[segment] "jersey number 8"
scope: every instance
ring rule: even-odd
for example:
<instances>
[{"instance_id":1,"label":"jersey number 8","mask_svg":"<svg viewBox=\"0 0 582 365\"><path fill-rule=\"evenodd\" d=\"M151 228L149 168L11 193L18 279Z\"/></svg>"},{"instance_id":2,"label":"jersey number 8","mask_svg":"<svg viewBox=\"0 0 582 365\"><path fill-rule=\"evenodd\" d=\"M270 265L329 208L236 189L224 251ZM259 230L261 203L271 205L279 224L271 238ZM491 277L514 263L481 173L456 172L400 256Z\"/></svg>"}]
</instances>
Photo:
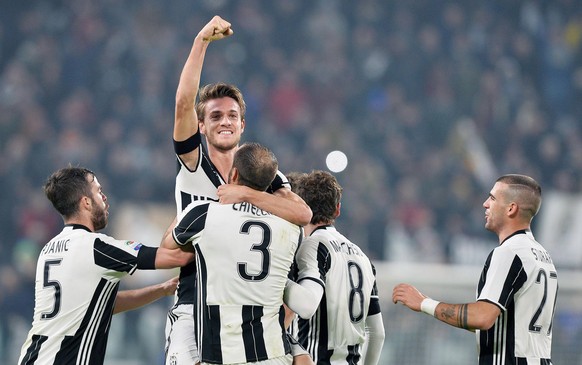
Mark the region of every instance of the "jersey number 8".
<instances>
[{"instance_id":1,"label":"jersey number 8","mask_svg":"<svg viewBox=\"0 0 582 365\"><path fill-rule=\"evenodd\" d=\"M350 288L348 307L351 321L354 323L361 321L364 315L364 294L362 290L363 286L363 277L362 270L356 262L352 261L348 261L348 267L349 281L351 289Z\"/></svg>"}]
</instances>

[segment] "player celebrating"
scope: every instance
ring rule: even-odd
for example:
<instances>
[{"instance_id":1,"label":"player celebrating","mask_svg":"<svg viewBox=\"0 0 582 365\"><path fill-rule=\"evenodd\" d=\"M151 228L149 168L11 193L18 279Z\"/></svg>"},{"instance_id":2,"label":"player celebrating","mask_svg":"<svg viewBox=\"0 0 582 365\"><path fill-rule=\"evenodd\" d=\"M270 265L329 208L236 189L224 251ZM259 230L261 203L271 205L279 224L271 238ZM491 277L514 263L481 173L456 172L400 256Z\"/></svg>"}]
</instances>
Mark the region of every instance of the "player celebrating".
<instances>
[{"instance_id":1,"label":"player celebrating","mask_svg":"<svg viewBox=\"0 0 582 365\"><path fill-rule=\"evenodd\" d=\"M500 245L492 250L487 259L481 275L477 290L477 302L458 304L441 303L425 296L412 286L400 283L393 290L393 303L400 302L412 310L424 312L450 325L476 332L479 352L479 365L504 364L508 365L551 364L552 325L558 289L557 273L549 254L534 238L529 225L541 206L541 187L533 178L522 175L505 175L498 178L483 205L485 209L485 228L497 234Z\"/></svg>"},{"instance_id":2,"label":"player celebrating","mask_svg":"<svg viewBox=\"0 0 582 365\"><path fill-rule=\"evenodd\" d=\"M283 292L298 243L301 239L302 231L300 227L274 215L248 202L225 204L214 202L197 201L191 204L182 214L173 234L174 241L181 245L192 243L196 249L197 289L195 317L196 337L202 363L231 364L261 362L261 364L292 364L292 358L284 326ZM277 159L268 149L255 143L248 143L241 146L235 154L229 182L262 191L266 190L277 171Z\"/></svg>"},{"instance_id":3,"label":"player celebrating","mask_svg":"<svg viewBox=\"0 0 582 365\"><path fill-rule=\"evenodd\" d=\"M233 85L222 83L208 85L200 90L198 103L196 103L204 57L209 43L233 35L230 23L216 15L197 35L181 74L176 94L175 120L173 133L174 145L178 163L175 191L177 214L181 213L191 202L202 200L219 200L223 203L246 201L298 225L308 224L311 214L309 207L289 189L288 183L282 174L278 174L269 189L272 194L255 190L241 185L225 184L245 126L245 116L246 106L241 92ZM166 364L193 364L199 361L194 336L193 306L195 294L195 263L181 269L176 304L169 310L166 328ZM202 142L201 133L206 137L206 147Z\"/></svg>"},{"instance_id":4,"label":"player celebrating","mask_svg":"<svg viewBox=\"0 0 582 365\"><path fill-rule=\"evenodd\" d=\"M55 208L64 218L65 228L41 250L37 264L34 315L32 327L22 348L19 365L48 364L103 364L112 314L144 305L164 295L170 295L176 287L170 282L159 287L120 292L116 299L120 279L138 269L172 268L184 265L193 260L194 254L174 249L147 247L138 242L117 240L103 234L95 233L107 225L109 213L107 199L94 173L84 168L68 167L53 173L46 182L44 189L47 196Z\"/></svg>"},{"instance_id":5,"label":"player celebrating","mask_svg":"<svg viewBox=\"0 0 582 365\"><path fill-rule=\"evenodd\" d=\"M289 281L284 301L299 315L299 341L317 364L356 364L360 362L360 356L364 355L364 365L376 365L379 359L385 336L376 285L374 267L359 247L335 229L333 223L340 213L342 188L332 174L322 171L314 171L306 175L298 175L294 181L297 185L294 189L312 209L313 217L310 224L305 227L306 237L300 245L296 255L296 261L298 272L297 284ZM314 295L318 300L310 301L304 300L305 295ZM367 350L363 354L362 348L368 333Z\"/></svg>"}]
</instances>

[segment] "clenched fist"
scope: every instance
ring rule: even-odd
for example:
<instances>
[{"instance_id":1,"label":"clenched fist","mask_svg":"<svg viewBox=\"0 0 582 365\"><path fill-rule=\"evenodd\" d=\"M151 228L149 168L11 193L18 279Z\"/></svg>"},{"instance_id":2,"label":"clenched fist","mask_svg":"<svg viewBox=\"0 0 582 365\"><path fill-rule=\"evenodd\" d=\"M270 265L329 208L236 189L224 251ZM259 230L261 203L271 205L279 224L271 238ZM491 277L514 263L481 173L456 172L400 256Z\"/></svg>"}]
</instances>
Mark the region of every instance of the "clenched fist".
<instances>
[{"instance_id":1,"label":"clenched fist","mask_svg":"<svg viewBox=\"0 0 582 365\"><path fill-rule=\"evenodd\" d=\"M223 19L219 16L214 16L209 23L206 24L199 34L205 42L210 42L224 38L229 36L233 34L233 30L231 28L231 24L227 21Z\"/></svg>"}]
</instances>

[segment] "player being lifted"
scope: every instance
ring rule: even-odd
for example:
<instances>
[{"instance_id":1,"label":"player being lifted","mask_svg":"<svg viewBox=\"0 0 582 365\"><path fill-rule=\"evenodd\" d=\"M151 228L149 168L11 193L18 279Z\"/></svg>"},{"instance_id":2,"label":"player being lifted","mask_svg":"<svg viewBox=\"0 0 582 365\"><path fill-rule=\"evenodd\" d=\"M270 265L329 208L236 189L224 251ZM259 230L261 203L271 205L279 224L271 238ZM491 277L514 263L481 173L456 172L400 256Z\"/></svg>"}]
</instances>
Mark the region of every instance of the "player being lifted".
<instances>
[{"instance_id":1,"label":"player being lifted","mask_svg":"<svg viewBox=\"0 0 582 365\"><path fill-rule=\"evenodd\" d=\"M311 211L302 199L292 193L284 176L279 172L268 190L273 194L255 190L245 186L225 184L245 126L245 103L241 92L233 85L222 83L207 85L199 91L202 67L208 45L213 41L219 40L234 34L230 23L216 15L196 36L180 77L176 95L175 120L173 134L174 146L178 164L175 192L177 216L192 202L198 200L218 200L222 203L231 203L245 201L298 225L306 225L311 218ZM191 264L181 269L176 304L169 310L166 328L166 365L194 364L199 361L194 334L193 306L195 294L195 265ZM206 146L202 142L202 133L206 140ZM198 93L200 99L196 102Z\"/></svg>"},{"instance_id":2,"label":"player being lifted","mask_svg":"<svg viewBox=\"0 0 582 365\"><path fill-rule=\"evenodd\" d=\"M290 365L293 361L284 325L283 293L286 285L289 270L302 235L302 228L247 202L227 204L209 201L197 201L189 205L180 217L179 221L168 240L168 246L173 243L172 238L179 245L193 245L196 251L197 293L194 306L196 338L202 363L228 364L259 363L263 365ZM233 165L228 182L262 191L266 190L277 172L277 160L271 151L256 143L245 143L235 153ZM312 301L315 299L304 296L300 301Z\"/></svg>"}]
</instances>

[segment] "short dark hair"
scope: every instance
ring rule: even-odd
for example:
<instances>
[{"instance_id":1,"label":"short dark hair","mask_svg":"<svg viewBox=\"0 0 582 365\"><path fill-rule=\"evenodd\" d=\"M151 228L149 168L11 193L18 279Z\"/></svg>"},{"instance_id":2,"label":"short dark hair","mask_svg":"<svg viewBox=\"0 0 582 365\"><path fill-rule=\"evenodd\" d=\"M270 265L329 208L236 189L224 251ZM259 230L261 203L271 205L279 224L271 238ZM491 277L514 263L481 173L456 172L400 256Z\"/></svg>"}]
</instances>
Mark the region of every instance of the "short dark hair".
<instances>
[{"instance_id":1,"label":"short dark hair","mask_svg":"<svg viewBox=\"0 0 582 365\"><path fill-rule=\"evenodd\" d=\"M276 175L278 168L278 162L274 154L268 148L257 143L252 142L243 144L237 151L234 156L233 165L238 171L239 180L239 184L247 186L260 191L264 191L269 187Z\"/></svg>"},{"instance_id":2,"label":"short dark hair","mask_svg":"<svg viewBox=\"0 0 582 365\"><path fill-rule=\"evenodd\" d=\"M198 102L197 102L195 107L197 115L199 121L203 121L205 116L205 107L208 101L225 97L229 97L235 100L240 107L241 119L245 119L246 105L242 93L235 85L220 82L218 83L210 84L206 85L200 89Z\"/></svg>"},{"instance_id":3,"label":"short dark hair","mask_svg":"<svg viewBox=\"0 0 582 365\"><path fill-rule=\"evenodd\" d=\"M300 184L301 179L307 176L308 174L304 172L299 172L294 171L286 173L285 175L289 183L292 191L296 193L297 188Z\"/></svg>"},{"instance_id":4,"label":"short dark hair","mask_svg":"<svg viewBox=\"0 0 582 365\"><path fill-rule=\"evenodd\" d=\"M302 177L298 181L298 185L295 189L296 193L306 202L311 209L313 214L311 221L312 224L329 224L333 222L336 217L335 215L337 206L340 203L343 189L335 177L329 172L319 170L315 170L310 173Z\"/></svg>"},{"instance_id":5,"label":"short dark hair","mask_svg":"<svg viewBox=\"0 0 582 365\"><path fill-rule=\"evenodd\" d=\"M90 182L94 179L95 175L91 170L81 167L68 166L57 171L50 175L44 185L44 190L45 194L57 211L65 218L72 216L78 212L80 199L84 196L91 197L91 187Z\"/></svg>"},{"instance_id":6,"label":"short dark hair","mask_svg":"<svg viewBox=\"0 0 582 365\"><path fill-rule=\"evenodd\" d=\"M507 193L509 200L515 201L520 207L523 212L527 215L526 218L532 219L538 212L541 205L542 197L542 189L538 182L529 176L517 174L508 174L500 177L495 181L509 185L509 189Z\"/></svg>"}]
</instances>

